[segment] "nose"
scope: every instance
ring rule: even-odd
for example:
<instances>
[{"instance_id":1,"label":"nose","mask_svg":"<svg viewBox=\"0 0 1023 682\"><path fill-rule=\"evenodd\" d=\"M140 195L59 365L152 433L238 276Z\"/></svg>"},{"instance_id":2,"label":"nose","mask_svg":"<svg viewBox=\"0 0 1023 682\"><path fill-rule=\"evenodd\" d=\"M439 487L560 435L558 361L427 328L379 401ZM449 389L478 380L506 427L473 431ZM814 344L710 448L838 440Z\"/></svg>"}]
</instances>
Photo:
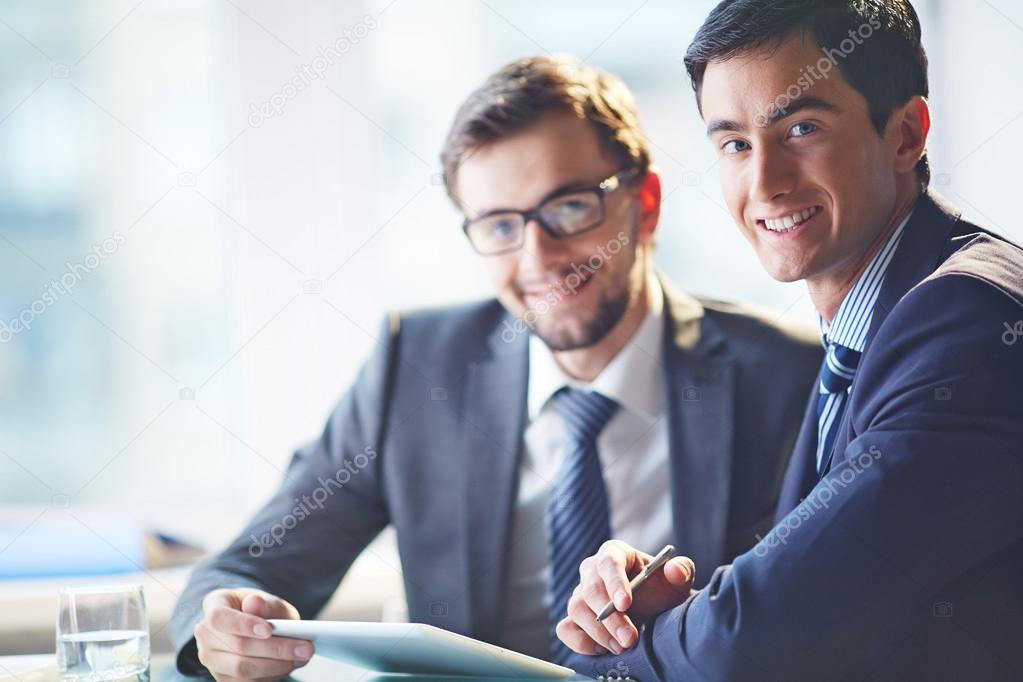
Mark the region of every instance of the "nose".
<instances>
[{"instance_id":1,"label":"nose","mask_svg":"<svg viewBox=\"0 0 1023 682\"><path fill-rule=\"evenodd\" d=\"M762 203L769 203L784 196L793 190L795 175L792 162L786 156L784 152L767 148L762 146L753 153L751 171L752 175L749 192L751 201Z\"/></svg>"},{"instance_id":2,"label":"nose","mask_svg":"<svg viewBox=\"0 0 1023 682\"><path fill-rule=\"evenodd\" d=\"M523 248L528 257L534 258L543 268L547 269L565 262L568 251L563 240L556 239L546 232L536 219L531 219L524 227L524 239Z\"/></svg>"}]
</instances>

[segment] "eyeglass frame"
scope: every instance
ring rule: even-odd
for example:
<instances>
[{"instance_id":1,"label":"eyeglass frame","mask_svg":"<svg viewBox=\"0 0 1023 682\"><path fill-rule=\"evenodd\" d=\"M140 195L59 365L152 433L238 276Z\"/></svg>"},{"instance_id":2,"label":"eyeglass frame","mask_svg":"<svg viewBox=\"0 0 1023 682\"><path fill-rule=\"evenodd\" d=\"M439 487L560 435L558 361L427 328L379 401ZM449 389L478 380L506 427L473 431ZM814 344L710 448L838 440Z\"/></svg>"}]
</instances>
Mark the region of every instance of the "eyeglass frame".
<instances>
[{"instance_id":1,"label":"eyeglass frame","mask_svg":"<svg viewBox=\"0 0 1023 682\"><path fill-rule=\"evenodd\" d=\"M533 220L550 236L555 239L561 239L573 237L589 232L603 225L606 215L604 197L639 177L643 173L639 167L633 167L618 172L606 178L595 186L591 186L558 190L543 198L536 207L527 211L520 211L512 209L496 209L472 218L464 218L462 225L463 232L473 249L482 256L491 256L504 255L522 249L525 243L525 227ZM540 213L541 208L550 201L561 197L584 192L592 192L598 194L599 218L590 226L569 234L558 233L555 229L547 225ZM519 241L516 245L497 251L491 252L481 252L469 235L469 229L473 223L500 214L516 214L524 220Z\"/></svg>"}]
</instances>

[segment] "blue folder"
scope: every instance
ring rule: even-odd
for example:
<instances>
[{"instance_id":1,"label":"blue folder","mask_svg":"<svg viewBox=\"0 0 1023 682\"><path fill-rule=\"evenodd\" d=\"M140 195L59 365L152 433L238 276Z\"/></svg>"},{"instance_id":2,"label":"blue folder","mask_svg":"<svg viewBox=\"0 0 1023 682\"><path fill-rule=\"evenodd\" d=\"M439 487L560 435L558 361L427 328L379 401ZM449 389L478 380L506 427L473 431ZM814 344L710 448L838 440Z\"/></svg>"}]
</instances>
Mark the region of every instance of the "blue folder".
<instances>
[{"instance_id":1,"label":"blue folder","mask_svg":"<svg viewBox=\"0 0 1023 682\"><path fill-rule=\"evenodd\" d=\"M45 515L30 525L31 518L26 518L24 523L0 522L0 579L107 575L145 570L144 530L136 522L113 519L82 519L85 524L65 519L48 520Z\"/></svg>"}]
</instances>

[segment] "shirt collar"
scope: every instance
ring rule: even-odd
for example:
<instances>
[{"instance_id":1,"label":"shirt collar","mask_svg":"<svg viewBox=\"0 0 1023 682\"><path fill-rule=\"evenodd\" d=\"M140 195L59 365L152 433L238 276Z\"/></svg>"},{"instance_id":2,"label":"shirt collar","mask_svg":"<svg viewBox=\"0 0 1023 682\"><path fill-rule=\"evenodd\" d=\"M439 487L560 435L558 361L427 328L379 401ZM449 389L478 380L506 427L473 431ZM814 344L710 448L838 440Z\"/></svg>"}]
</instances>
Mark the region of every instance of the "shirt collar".
<instances>
[{"instance_id":1,"label":"shirt collar","mask_svg":"<svg viewBox=\"0 0 1023 682\"><path fill-rule=\"evenodd\" d=\"M874 308L888 268L897 249L906 225L912 216L911 211L887 240L858 279L841 304L834 318L829 325L822 315L819 318L822 341L825 347L835 343L859 352L863 351Z\"/></svg>"},{"instance_id":2,"label":"shirt collar","mask_svg":"<svg viewBox=\"0 0 1023 682\"><path fill-rule=\"evenodd\" d=\"M625 409L639 413L652 420L660 415L663 405L661 385L664 329L663 314L663 291L656 277L651 275L648 282L651 304L646 316L634 335L593 381L587 382L578 381L567 375L557 364L551 351L537 335L531 333L529 341L528 407L530 420L535 420L554 393L566 386L582 390L596 391L616 401Z\"/></svg>"}]
</instances>

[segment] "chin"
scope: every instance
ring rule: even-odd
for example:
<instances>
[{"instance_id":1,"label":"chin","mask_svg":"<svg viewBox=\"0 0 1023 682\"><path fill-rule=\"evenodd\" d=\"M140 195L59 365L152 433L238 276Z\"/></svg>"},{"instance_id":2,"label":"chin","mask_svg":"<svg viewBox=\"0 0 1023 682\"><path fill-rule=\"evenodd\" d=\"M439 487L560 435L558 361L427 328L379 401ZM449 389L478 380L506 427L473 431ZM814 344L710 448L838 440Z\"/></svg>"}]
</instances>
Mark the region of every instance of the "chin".
<instances>
[{"instance_id":1,"label":"chin","mask_svg":"<svg viewBox=\"0 0 1023 682\"><path fill-rule=\"evenodd\" d=\"M550 321L543 321L533 326L533 331L552 351L562 351L575 350L592 346L600 340L593 332L590 325L569 321L550 323Z\"/></svg>"},{"instance_id":2,"label":"chin","mask_svg":"<svg viewBox=\"0 0 1023 682\"><path fill-rule=\"evenodd\" d=\"M627 302L627 298L602 305L596 314L567 316L561 320L541 319L532 327L535 334L545 342L548 347L555 351L566 351L587 348L598 344L612 331L624 315Z\"/></svg>"},{"instance_id":3,"label":"chin","mask_svg":"<svg viewBox=\"0 0 1023 682\"><path fill-rule=\"evenodd\" d=\"M802 270L788 265L781 265L774 267L764 264L765 269L771 278L782 283L791 283L803 280L807 277Z\"/></svg>"},{"instance_id":4,"label":"chin","mask_svg":"<svg viewBox=\"0 0 1023 682\"><path fill-rule=\"evenodd\" d=\"M773 279L779 282L787 283L795 282L806 279L811 274L810 264L804 259L800 258L784 257L775 250L767 248L757 251L757 256L763 270Z\"/></svg>"},{"instance_id":5,"label":"chin","mask_svg":"<svg viewBox=\"0 0 1023 682\"><path fill-rule=\"evenodd\" d=\"M783 283L790 283L799 281L805 279L806 275L804 269L796 264L789 262L781 261L768 256L759 258L761 266L766 273L774 280Z\"/></svg>"}]
</instances>

